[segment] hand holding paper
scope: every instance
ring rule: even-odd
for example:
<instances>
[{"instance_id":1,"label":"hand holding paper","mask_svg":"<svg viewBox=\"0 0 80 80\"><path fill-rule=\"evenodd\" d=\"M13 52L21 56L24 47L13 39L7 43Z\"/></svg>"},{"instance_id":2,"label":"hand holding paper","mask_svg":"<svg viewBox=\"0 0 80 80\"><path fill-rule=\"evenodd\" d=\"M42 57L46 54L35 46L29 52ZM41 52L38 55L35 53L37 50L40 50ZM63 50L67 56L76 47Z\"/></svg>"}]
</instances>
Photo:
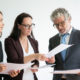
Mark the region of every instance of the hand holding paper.
<instances>
[{"instance_id":1,"label":"hand holding paper","mask_svg":"<svg viewBox=\"0 0 80 80\"><path fill-rule=\"evenodd\" d=\"M57 74L76 74L80 73L80 69L75 69L71 70L56 70L50 73Z\"/></svg>"},{"instance_id":2,"label":"hand holding paper","mask_svg":"<svg viewBox=\"0 0 80 80\"><path fill-rule=\"evenodd\" d=\"M15 71L24 69L25 68L29 68L33 63L21 64L9 63L0 63L3 64L6 66L6 71L5 69L2 73L1 71L0 74L9 74L9 72L15 70Z\"/></svg>"},{"instance_id":3,"label":"hand holding paper","mask_svg":"<svg viewBox=\"0 0 80 80\"><path fill-rule=\"evenodd\" d=\"M71 47L73 45L61 44L60 45L53 49L47 54L46 55L45 53L46 57L50 58L54 56L65 49Z\"/></svg>"}]
</instances>

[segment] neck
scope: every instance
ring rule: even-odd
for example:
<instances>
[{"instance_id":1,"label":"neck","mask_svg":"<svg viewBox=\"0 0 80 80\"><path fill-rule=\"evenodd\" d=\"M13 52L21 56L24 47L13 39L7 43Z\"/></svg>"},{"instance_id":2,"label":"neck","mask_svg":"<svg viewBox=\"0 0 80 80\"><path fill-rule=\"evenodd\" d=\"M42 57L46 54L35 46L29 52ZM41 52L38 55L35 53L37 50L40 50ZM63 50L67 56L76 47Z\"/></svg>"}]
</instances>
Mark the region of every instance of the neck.
<instances>
[{"instance_id":1,"label":"neck","mask_svg":"<svg viewBox=\"0 0 80 80\"><path fill-rule=\"evenodd\" d=\"M69 32L71 28L71 26L70 26L67 32Z\"/></svg>"},{"instance_id":2,"label":"neck","mask_svg":"<svg viewBox=\"0 0 80 80\"><path fill-rule=\"evenodd\" d=\"M19 39L22 41L23 41L27 40L27 36L23 35L21 35Z\"/></svg>"}]
</instances>

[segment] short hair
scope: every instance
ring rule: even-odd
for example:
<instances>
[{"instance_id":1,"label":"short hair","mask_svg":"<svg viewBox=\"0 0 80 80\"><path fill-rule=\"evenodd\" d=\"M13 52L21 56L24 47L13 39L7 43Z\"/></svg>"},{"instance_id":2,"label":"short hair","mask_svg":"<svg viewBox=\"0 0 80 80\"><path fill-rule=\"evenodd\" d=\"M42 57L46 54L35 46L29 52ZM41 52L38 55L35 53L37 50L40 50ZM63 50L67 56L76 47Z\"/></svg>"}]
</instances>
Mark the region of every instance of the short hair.
<instances>
[{"instance_id":1,"label":"short hair","mask_svg":"<svg viewBox=\"0 0 80 80\"><path fill-rule=\"evenodd\" d=\"M61 16L65 16L64 17L66 21L67 19L72 17L71 16L69 12L64 8L58 8L54 10L51 15L51 20L55 20L57 18Z\"/></svg>"}]
</instances>

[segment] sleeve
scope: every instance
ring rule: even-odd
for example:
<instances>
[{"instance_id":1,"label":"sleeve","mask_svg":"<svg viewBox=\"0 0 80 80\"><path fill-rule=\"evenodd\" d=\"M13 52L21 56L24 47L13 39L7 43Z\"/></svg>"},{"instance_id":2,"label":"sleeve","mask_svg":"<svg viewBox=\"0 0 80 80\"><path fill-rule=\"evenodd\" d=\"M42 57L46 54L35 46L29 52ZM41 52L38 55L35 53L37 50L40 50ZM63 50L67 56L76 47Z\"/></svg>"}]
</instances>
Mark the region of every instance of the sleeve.
<instances>
[{"instance_id":1,"label":"sleeve","mask_svg":"<svg viewBox=\"0 0 80 80\"><path fill-rule=\"evenodd\" d=\"M18 54L18 53L13 42L15 42L11 39L5 39L5 50L7 57L7 62L18 63L23 63L23 57L19 57Z\"/></svg>"},{"instance_id":2,"label":"sleeve","mask_svg":"<svg viewBox=\"0 0 80 80\"><path fill-rule=\"evenodd\" d=\"M50 39L49 42L49 47L48 48L50 52L53 48L52 45L52 41L54 40ZM47 63L45 64L51 65L52 63L45 62ZM53 65L52 67L54 67ZM54 64L54 63L53 62L53 64Z\"/></svg>"},{"instance_id":3,"label":"sleeve","mask_svg":"<svg viewBox=\"0 0 80 80\"><path fill-rule=\"evenodd\" d=\"M3 60L3 55L2 44L0 40L0 62L4 61Z\"/></svg>"}]
</instances>

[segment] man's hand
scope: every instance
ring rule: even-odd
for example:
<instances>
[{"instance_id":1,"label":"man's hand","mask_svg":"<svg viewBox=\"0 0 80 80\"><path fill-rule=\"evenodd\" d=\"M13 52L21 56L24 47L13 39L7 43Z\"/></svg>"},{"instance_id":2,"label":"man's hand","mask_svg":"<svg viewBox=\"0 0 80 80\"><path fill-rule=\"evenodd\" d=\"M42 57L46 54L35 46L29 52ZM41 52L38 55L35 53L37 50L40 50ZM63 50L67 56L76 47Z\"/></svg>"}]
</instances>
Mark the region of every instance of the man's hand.
<instances>
[{"instance_id":1,"label":"man's hand","mask_svg":"<svg viewBox=\"0 0 80 80\"><path fill-rule=\"evenodd\" d=\"M48 58L47 61L49 63L55 63L55 57L50 57L52 58Z\"/></svg>"}]
</instances>

